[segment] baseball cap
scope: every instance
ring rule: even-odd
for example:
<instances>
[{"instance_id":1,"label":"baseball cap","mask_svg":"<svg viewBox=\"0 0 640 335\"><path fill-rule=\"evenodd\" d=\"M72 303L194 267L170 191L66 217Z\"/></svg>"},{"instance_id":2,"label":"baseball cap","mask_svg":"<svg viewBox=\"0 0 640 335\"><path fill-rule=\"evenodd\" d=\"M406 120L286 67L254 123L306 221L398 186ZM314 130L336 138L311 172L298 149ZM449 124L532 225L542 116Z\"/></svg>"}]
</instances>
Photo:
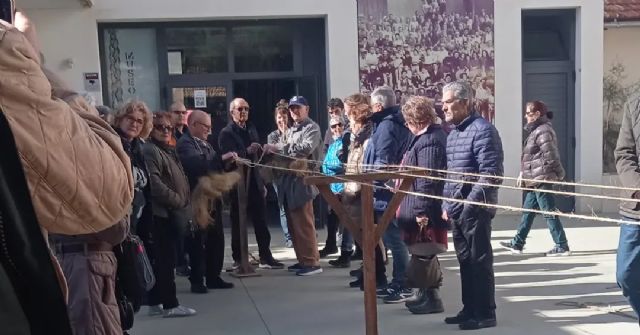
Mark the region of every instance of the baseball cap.
<instances>
[{"instance_id":1,"label":"baseball cap","mask_svg":"<svg viewBox=\"0 0 640 335\"><path fill-rule=\"evenodd\" d=\"M309 106L307 100L302 96L294 96L290 99L289 103L290 107L291 105L304 106Z\"/></svg>"}]
</instances>

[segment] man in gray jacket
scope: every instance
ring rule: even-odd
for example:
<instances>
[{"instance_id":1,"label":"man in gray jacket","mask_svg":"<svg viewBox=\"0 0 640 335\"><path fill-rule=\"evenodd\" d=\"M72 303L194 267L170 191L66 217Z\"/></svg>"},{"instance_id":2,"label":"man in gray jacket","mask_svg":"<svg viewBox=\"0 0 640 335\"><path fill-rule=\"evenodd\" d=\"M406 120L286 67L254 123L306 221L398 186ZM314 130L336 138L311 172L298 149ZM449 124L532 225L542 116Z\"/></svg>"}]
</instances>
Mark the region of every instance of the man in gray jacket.
<instances>
[{"instance_id":1,"label":"man in gray jacket","mask_svg":"<svg viewBox=\"0 0 640 335\"><path fill-rule=\"evenodd\" d=\"M289 267L289 271L295 272L300 276L307 276L321 273L322 269L319 265L319 256L315 225L315 221L312 202L318 193L316 188L304 184L303 178L298 174L288 173L279 176L275 182L278 190L283 195L278 199L284 207L286 213L289 231L292 235L293 246L298 260L297 264ZM305 159L321 162L323 154L322 139L320 128L314 121L309 118L309 106L307 100L301 96L294 96L289 102L289 111L294 124L287 130L286 143L266 144L263 149L267 152L276 153L290 157L295 165ZM314 169L317 167L309 166L308 168Z\"/></svg>"},{"instance_id":2,"label":"man in gray jacket","mask_svg":"<svg viewBox=\"0 0 640 335\"><path fill-rule=\"evenodd\" d=\"M640 317L640 227L640 204L640 166L639 162L640 150L639 138L640 134L640 96L635 96L625 105L621 127L614 155L615 155L617 171L624 187L639 189L635 191L625 191L626 195L631 201L622 203L620 207L620 213L623 219L629 221L637 221L639 224L621 224L619 243L617 254L617 264L616 276L618 284L622 289L624 295L629 301L636 314Z\"/></svg>"}]
</instances>

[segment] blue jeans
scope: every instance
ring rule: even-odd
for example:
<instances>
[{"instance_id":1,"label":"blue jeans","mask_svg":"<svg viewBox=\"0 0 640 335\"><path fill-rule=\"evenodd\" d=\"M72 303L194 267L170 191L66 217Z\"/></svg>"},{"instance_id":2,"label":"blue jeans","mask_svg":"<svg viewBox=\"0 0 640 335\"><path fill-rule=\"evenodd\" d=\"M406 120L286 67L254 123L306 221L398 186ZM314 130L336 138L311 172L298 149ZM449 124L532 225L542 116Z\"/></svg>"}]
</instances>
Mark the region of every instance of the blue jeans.
<instances>
[{"instance_id":1,"label":"blue jeans","mask_svg":"<svg viewBox=\"0 0 640 335\"><path fill-rule=\"evenodd\" d=\"M553 194L544 192L525 191L525 196L523 208L528 209L539 209L545 211L555 211L556 208ZM551 235L556 245L564 248L568 248L568 242L562 225L557 215L544 215ZM536 215L536 213L524 212L517 232L512 242L515 245L524 246ZM540 189L550 189L551 185L544 185L537 187Z\"/></svg>"},{"instance_id":2,"label":"blue jeans","mask_svg":"<svg viewBox=\"0 0 640 335\"><path fill-rule=\"evenodd\" d=\"M343 227L342 232L342 237L341 246L340 248L342 253L352 253L353 251L354 242L353 237L350 231L345 227Z\"/></svg>"},{"instance_id":3,"label":"blue jeans","mask_svg":"<svg viewBox=\"0 0 640 335\"><path fill-rule=\"evenodd\" d=\"M286 214L284 207L285 206L279 205L280 223L284 234L285 240L285 242L290 241L291 241L291 237L288 228ZM279 197L277 188L274 184L274 190L277 196Z\"/></svg>"},{"instance_id":4,"label":"blue jeans","mask_svg":"<svg viewBox=\"0 0 640 335\"><path fill-rule=\"evenodd\" d=\"M402 238L402 231L394 219L389 225L384 234L383 239L385 246L391 250L393 259L393 278L391 282L394 285L404 287L406 286L406 273L409 262L409 256L408 249ZM380 214L376 215L378 220L382 215Z\"/></svg>"},{"instance_id":5,"label":"blue jeans","mask_svg":"<svg viewBox=\"0 0 640 335\"><path fill-rule=\"evenodd\" d=\"M616 263L616 276L617 282L622 290L623 294L628 300L635 313L640 319L640 225L622 224L620 230L619 244L617 252ZM626 221L631 219L623 218Z\"/></svg>"}]
</instances>

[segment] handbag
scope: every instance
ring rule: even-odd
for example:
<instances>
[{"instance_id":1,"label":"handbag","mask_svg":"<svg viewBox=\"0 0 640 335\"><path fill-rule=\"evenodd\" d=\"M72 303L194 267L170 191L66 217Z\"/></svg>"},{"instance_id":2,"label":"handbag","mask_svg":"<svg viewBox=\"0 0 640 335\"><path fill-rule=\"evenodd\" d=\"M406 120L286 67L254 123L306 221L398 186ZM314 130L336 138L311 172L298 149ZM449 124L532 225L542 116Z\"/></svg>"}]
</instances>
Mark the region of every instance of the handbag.
<instances>
[{"instance_id":1,"label":"handbag","mask_svg":"<svg viewBox=\"0 0 640 335\"><path fill-rule=\"evenodd\" d=\"M156 279L150 262L143 243L137 235L129 234L121 244L117 246L114 250L118 263L117 272L117 280L122 290L123 295L125 295L132 304L135 311L139 310L147 291L148 292L154 287Z\"/></svg>"}]
</instances>

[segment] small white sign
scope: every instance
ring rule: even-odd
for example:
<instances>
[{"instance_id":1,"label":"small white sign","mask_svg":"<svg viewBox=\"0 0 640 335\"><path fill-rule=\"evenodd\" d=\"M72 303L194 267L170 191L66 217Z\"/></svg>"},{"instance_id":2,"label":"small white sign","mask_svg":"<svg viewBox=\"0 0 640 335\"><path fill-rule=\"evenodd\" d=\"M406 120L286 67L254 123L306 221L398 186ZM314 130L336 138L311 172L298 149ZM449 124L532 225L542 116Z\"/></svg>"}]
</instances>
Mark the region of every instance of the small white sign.
<instances>
[{"instance_id":1,"label":"small white sign","mask_svg":"<svg viewBox=\"0 0 640 335\"><path fill-rule=\"evenodd\" d=\"M85 91L90 92L99 92L100 90L100 85L99 74L97 73L83 73L84 85L84 87Z\"/></svg>"},{"instance_id":2,"label":"small white sign","mask_svg":"<svg viewBox=\"0 0 640 335\"><path fill-rule=\"evenodd\" d=\"M194 95L193 93L194 101L194 107L197 108L206 108L207 106L207 94L206 90L194 90Z\"/></svg>"}]
</instances>

